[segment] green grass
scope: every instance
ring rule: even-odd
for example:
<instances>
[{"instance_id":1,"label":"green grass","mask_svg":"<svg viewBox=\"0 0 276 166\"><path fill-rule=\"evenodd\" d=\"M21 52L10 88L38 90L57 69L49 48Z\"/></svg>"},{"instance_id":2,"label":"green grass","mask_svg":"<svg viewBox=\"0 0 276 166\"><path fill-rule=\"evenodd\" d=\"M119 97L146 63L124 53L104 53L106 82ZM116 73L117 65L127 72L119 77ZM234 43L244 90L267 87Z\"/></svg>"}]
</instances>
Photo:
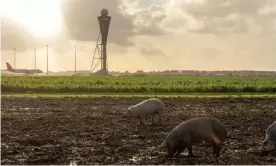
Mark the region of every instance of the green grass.
<instances>
[{"instance_id":1,"label":"green grass","mask_svg":"<svg viewBox=\"0 0 276 166\"><path fill-rule=\"evenodd\" d=\"M87 94L83 93L82 94L62 93L31 93L33 94L27 93L10 93L6 94L1 94L1 98L48 98L46 97L55 98L69 98L67 97L74 98L99 98L103 97L120 98L130 98L128 97L141 98L153 97L164 98L276 98L276 94L259 93L257 94L243 93L237 94L239 93L222 94L224 93L172 93L167 94L165 93L160 94L154 95L156 94L142 93L133 93L135 94L127 93L117 93L113 94L109 93Z\"/></svg>"},{"instance_id":2,"label":"green grass","mask_svg":"<svg viewBox=\"0 0 276 166\"><path fill-rule=\"evenodd\" d=\"M111 76L75 76L77 77L69 76L1 76L1 87L2 93L56 93L87 93L91 94L98 93L96 94L107 93L128 93L132 94L143 93L153 94L166 93L240 93L276 93L276 77L237 77L195 76L117 76L119 77Z\"/></svg>"}]
</instances>

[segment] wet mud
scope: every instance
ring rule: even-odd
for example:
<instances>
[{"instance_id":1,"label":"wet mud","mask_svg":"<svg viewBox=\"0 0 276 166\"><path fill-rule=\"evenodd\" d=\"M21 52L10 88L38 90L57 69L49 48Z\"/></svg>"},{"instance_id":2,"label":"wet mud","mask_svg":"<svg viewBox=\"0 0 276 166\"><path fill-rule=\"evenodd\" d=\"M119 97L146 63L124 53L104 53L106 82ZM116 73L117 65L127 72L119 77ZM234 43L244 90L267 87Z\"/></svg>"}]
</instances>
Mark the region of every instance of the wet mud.
<instances>
[{"instance_id":1,"label":"wet mud","mask_svg":"<svg viewBox=\"0 0 276 166\"><path fill-rule=\"evenodd\" d=\"M258 149L265 136L265 131L268 126L276 120L276 99L161 99L165 104L165 111L162 125L151 125L150 117L147 121L145 126L138 126L138 120L132 119L122 119L122 114L127 107L143 100L143 99L102 98L94 99L80 99L76 98L54 99L30 99L10 98L1 100L1 164L69 164L73 162L77 164L276 164L276 157L270 155L264 156L260 156ZM179 158L168 159L166 156L166 149L158 147L162 142L168 133L177 125L183 121L191 118L205 116L215 117L222 121L226 126L230 137L225 141L221 155L219 158L212 157L212 148L210 144L204 143L197 144L192 148L196 157L191 158L186 156L188 151L186 149Z\"/></svg>"}]
</instances>

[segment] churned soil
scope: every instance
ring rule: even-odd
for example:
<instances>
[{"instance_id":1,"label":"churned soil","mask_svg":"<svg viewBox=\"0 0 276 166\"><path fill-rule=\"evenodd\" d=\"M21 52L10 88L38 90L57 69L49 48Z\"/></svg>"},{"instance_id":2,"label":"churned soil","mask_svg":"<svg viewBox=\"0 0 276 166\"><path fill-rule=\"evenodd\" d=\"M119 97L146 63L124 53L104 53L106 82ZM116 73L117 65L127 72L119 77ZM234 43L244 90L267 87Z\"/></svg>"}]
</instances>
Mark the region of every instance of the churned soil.
<instances>
[{"instance_id":1,"label":"churned soil","mask_svg":"<svg viewBox=\"0 0 276 166\"><path fill-rule=\"evenodd\" d=\"M81 164L276 164L276 157L269 155L261 157L259 154L258 148L265 137L265 131L268 126L276 120L276 99L198 99L194 98L186 99L161 99L165 104L165 111L162 125L152 125L149 118L145 126L139 126L137 120L133 119L122 119L122 114L127 107L143 100L142 98L88 98L84 99L78 98L62 98L58 99L42 98L4 98L1 103L1 164L68 164L72 163ZM196 157L191 158L186 156L188 151L186 149L179 158L168 159L166 156L166 149L158 147L173 128L184 120L202 116L207 116L216 117L224 123L229 133L229 137L225 142L223 149L219 158L212 157L212 149L211 145L203 142L194 146L193 150Z\"/></svg>"}]
</instances>

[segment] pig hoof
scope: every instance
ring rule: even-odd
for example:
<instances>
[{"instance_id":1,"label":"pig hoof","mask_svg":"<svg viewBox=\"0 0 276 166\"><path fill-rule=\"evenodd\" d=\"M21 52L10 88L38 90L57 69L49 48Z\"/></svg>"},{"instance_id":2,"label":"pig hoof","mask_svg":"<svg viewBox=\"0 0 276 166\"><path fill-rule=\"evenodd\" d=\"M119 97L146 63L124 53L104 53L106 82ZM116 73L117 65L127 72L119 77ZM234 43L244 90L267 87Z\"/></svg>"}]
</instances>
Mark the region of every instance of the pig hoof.
<instances>
[{"instance_id":1,"label":"pig hoof","mask_svg":"<svg viewBox=\"0 0 276 166\"><path fill-rule=\"evenodd\" d=\"M264 156L267 155L267 152L263 151L261 151L260 154L260 156Z\"/></svg>"},{"instance_id":2,"label":"pig hoof","mask_svg":"<svg viewBox=\"0 0 276 166\"><path fill-rule=\"evenodd\" d=\"M188 155L188 157L195 158L199 156L192 154L190 155Z\"/></svg>"}]
</instances>

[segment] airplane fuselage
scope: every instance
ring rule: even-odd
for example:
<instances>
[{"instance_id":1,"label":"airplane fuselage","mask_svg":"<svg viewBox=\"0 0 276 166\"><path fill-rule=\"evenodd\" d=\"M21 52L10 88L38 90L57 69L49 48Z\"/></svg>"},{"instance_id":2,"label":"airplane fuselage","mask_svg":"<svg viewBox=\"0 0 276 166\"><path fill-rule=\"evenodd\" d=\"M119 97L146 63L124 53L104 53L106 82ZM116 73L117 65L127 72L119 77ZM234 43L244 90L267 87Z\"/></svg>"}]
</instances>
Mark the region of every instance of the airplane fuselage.
<instances>
[{"instance_id":1,"label":"airplane fuselage","mask_svg":"<svg viewBox=\"0 0 276 166\"><path fill-rule=\"evenodd\" d=\"M11 70L7 70L14 73L21 73L30 74L43 73L41 70L37 69L15 69Z\"/></svg>"}]
</instances>

